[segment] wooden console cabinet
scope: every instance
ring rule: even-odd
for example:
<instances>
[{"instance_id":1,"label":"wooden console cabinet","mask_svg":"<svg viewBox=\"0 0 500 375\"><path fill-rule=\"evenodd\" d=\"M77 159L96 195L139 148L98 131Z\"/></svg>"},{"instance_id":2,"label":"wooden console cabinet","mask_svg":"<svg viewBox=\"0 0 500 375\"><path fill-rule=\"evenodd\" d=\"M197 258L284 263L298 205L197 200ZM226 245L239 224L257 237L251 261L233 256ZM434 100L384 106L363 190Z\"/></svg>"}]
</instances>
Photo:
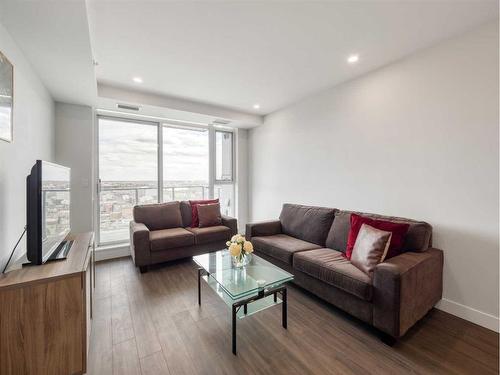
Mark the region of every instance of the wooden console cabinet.
<instances>
[{"instance_id":1,"label":"wooden console cabinet","mask_svg":"<svg viewBox=\"0 0 500 375\"><path fill-rule=\"evenodd\" d=\"M59 374L64 375L85 373L91 324L93 282L94 276L94 247L93 232L70 235L74 242L66 260L51 262L38 266L21 267L21 260L9 268L10 272L0 275L0 375L13 374Z\"/></svg>"}]
</instances>

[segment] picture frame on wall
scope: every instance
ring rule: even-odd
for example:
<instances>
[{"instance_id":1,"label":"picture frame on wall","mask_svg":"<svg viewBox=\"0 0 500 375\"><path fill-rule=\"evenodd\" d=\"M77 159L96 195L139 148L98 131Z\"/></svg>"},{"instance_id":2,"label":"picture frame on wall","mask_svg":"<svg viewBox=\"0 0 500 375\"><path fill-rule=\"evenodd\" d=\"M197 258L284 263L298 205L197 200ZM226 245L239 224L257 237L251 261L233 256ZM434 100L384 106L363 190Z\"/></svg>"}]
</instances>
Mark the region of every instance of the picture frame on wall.
<instances>
[{"instance_id":1,"label":"picture frame on wall","mask_svg":"<svg viewBox=\"0 0 500 375\"><path fill-rule=\"evenodd\" d=\"M14 69L12 64L2 52L0 52L0 140L11 142L13 141L13 95L14 73Z\"/></svg>"}]
</instances>

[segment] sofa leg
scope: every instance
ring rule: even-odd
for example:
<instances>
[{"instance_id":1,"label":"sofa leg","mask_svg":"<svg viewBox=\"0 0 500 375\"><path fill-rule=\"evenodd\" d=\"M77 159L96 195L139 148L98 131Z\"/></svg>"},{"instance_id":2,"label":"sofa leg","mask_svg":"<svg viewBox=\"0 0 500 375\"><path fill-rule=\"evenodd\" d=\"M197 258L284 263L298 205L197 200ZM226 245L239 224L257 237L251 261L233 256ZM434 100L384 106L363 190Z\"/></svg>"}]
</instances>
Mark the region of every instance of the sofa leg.
<instances>
[{"instance_id":1,"label":"sofa leg","mask_svg":"<svg viewBox=\"0 0 500 375\"><path fill-rule=\"evenodd\" d=\"M395 345L397 341L397 339L385 333L380 333L380 340L386 345L391 347Z\"/></svg>"},{"instance_id":2,"label":"sofa leg","mask_svg":"<svg viewBox=\"0 0 500 375\"><path fill-rule=\"evenodd\" d=\"M147 265L145 266L139 266L140 271L141 275L142 273L146 273L148 271L148 267Z\"/></svg>"}]
</instances>

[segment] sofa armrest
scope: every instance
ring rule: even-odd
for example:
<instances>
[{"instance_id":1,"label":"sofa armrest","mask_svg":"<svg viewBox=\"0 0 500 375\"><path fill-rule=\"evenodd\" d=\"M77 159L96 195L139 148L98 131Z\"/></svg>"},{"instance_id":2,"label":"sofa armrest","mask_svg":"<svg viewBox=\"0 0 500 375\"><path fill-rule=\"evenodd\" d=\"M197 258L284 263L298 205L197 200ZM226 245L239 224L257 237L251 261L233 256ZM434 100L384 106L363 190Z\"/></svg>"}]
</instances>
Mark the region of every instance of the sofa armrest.
<instances>
[{"instance_id":1,"label":"sofa armrest","mask_svg":"<svg viewBox=\"0 0 500 375\"><path fill-rule=\"evenodd\" d=\"M146 225L142 223L138 223L134 221L130 221L130 242L131 254L133 259L136 266L145 266L151 264L150 253L150 240L149 236L150 232Z\"/></svg>"},{"instance_id":2,"label":"sofa armrest","mask_svg":"<svg viewBox=\"0 0 500 375\"><path fill-rule=\"evenodd\" d=\"M223 215L222 216L222 225L229 227L231 230L231 235L234 235L238 233L237 219L235 218Z\"/></svg>"},{"instance_id":3,"label":"sofa armrest","mask_svg":"<svg viewBox=\"0 0 500 375\"><path fill-rule=\"evenodd\" d=\"M281 232L281 222L278 220L274 220L270 221L266 221L255 223L250 223L246 225L246 231L245 235L247 240L250 241L252 237L261 236L268 236L282 233Z\"/></svg>"},{"instance_id":4,"label":"sofa armrest","mask_svg":"<svg viewBox=\"0 0 500 375\"><path fill-rule=\"evenodd\" d=\"M375 268L373 280L374 291L373 300L373 326L395 338L403 336L405 332L427 313L442 297L443 280L443 252L438 249L431 248L424 252L407 252L389 259L381 263Z\"/></svg>"}]
</instances>

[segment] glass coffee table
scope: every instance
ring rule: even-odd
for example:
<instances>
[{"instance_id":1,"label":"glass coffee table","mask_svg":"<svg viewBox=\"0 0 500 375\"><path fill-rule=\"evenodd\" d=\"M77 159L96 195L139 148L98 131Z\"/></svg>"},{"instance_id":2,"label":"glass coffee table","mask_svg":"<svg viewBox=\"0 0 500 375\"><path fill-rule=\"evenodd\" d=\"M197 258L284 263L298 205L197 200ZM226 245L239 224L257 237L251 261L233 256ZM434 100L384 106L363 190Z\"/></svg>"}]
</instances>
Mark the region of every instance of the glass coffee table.
<instances>
[{"instance_id":1,"label":"glass coffee table","mask_svg":"<svg viewBox=\"0 0 500 375\"><path fill-rule=\"evenodd\" d=\"M286 283L293 280L293 275L265 260L253 254L251 262L243 268L235 268L232 263L232 259L227 249L215 252L192 257L198 267L198 302L201 306L201 279L205 280L208 284L232 310L232 352L236 355L236 325L237 319L241 319L278 304L282 304L282 327L287 329L287 296Z\"/></svg>"}]
</instances>

